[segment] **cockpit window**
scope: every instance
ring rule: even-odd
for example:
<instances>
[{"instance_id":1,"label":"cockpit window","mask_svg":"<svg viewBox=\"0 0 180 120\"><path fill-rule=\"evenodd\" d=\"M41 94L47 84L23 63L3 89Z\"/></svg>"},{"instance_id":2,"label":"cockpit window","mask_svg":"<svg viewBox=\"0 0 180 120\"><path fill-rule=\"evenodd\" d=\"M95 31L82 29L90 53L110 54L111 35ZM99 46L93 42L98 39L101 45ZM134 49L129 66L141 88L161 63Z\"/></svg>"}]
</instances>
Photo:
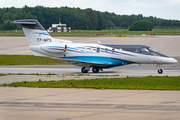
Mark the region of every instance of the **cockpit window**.
<instances>
[{"instance_id":1,"label":"cockpit window","mask_svg":"<svg viewBox=\"0 0 180 120\"><path fill-rule=\"evenodd\" d=\"M135 49L136 54L137 53L140 53L140 49L136 48L138 49Z\"/></svg>"},{"instance_id":2,"label":"cockpit window","mask_svg":"<svg viewBox=\"0 0 180 120\"><path fill-rule=\"evenodd\" d=\"M153 48L152 49L151 47L147 49L151 52L159 52Z\"/></svg>"},{"instance_id":3,"label":"cockpit window","mask_svg":"<svg viewBox=\"0 0 180 120\"><path fill-rule=\"evenodd\" d=\"M141 52L151 52L146 48L141 48Z\"/></svg>"}]
</instances>

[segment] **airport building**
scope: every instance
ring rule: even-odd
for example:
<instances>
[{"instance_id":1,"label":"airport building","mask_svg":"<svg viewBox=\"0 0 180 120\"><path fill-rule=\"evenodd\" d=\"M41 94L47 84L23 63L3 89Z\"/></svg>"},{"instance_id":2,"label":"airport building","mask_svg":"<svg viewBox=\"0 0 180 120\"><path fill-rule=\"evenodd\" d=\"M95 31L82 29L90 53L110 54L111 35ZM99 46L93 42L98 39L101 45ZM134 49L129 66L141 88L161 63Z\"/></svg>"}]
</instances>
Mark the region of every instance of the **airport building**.
<instances>
[{"instance_id":1,"label":"airport building","mask_svg":"<svg viewBox=\"0 0 180 120\"><path fill-rule=\"evenodd\" d=\"M49 32L71 32L71 27L66 27L66 24L61 24L59 21L59 24L52 24L52 27L48 27L50 28L46 30Z\"/></svg>"}]
</instances>

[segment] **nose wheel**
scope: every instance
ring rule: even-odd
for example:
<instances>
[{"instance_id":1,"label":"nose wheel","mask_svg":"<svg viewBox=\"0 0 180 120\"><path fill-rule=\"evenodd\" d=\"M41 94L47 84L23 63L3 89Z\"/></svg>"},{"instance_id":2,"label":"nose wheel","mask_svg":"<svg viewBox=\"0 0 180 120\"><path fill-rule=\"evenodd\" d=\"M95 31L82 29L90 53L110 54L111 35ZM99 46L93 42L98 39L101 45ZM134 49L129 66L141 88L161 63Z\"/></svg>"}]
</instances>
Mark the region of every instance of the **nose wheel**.
<instances>
[{"instance_id":1,"label":"nose wheel","mask_svg":"<svg viewBox=\"0 0 180 120\"><path fill-rule=\"evenodd\" d=\"M161 74L163 73L163 70L162 69L158 69L158 73Z\"/></svg>"},{"instance_id":2,"label":"nose wheel","mask_svg":"<svg viewBox=\"0 0 180 120\"><path fill-rule=\"evenodd\" d=\"M159 64L157 65L158 69L158 73L161 74L163 73L163 70L159 67L161 67L161 64Z\"/></svg>"}]
</instances>

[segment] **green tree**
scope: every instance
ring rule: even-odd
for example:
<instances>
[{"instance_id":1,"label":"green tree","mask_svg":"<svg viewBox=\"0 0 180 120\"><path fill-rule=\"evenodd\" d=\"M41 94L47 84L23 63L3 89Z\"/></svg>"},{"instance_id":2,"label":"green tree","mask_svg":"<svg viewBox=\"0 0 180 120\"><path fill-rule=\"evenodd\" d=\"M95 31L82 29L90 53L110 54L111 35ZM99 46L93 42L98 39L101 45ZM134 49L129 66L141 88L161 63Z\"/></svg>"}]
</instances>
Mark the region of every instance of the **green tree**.
<instances>
[{"instance_id":1,"label":"green tree","mask_svg":"<svg viewBox=\"0 0 180 120\"><path fill-rule=\"evenodd\" d=\"M180 26L180 22L178 21L173 21L171 24L171 26Z\"/></svg>"},{"instance_id":2,"label":"green tree","mask_svg":"<svg viewBox=\"0 0 180 120\"><path fill-rule=\"evenodd\" d=\"M90 13L90 18L93 29L94 30L96 30L96 20L94 12L91 10Z\"/></svg>"},{"instance_id":3,"label":"green tree","mask_svg":"<svg viewBox=\"0 0 180 120\"><path fill-rule=\"evenodd\" d=\"M138 21L136 21L130 26L129 31L149 31L147 30L152 31L153 27L153 24L150 22L142 20Z\"/></svg>"},{"instance_id":4,"label":"green tree","mask_svg":"<svg viewBox=\"0 0 180 120\"><path fill-rule=\"evenodd\" d=\"M109 19L108 23L107 28L111 28L115 26Z\"/></svg>"},{"instance_id":5,"label":"green tree","mask_svg":"<svg viewBox=\"0 0 180 120\"><path fill-rule=\"evenodd\" d=\"M154 17L153 16L145 17L141 14L135 15L118 15L114 13L107 12L102 12L93 10L90 8L85 9L64 7L45 7L41 6L29 7L26 4L24 7L20 8L11 7L9 8L0 8L0 29L6 29L7 26L7 29L17 29L20 27L16 25L4 25L4 22L8 20L12 20L13 21L19 19L36 19L42 24L45 29L49 28L52 24L56 24L58 23L58 19L61 18L61 22L65 24L73 29L94 30L100 30L115 27L113 26L119 27L119 26L127 28L133 23L136 21L142 20L152 22L153 26L162 28L163 27L169 28L172 27L180 27L180 21L176 20L167 20Z\"/></svg>"},{"instance_id":6,"label":"green tree","mask_svg":"<svg viewBox=\"0 0 180 120\"><path fill-rule=\"evenodd\" d=\"M99 12L97 12L98 20L98 26L97 30L102 30L103 28L103 15Z\"/></svg>"},{"instance_id":7,"label":"green tree","mask_svg":"<svg viewBox=\"0 0 180 120\"><path fill-rule=\"evenodd\" d=\"M122 22L121 25L121 27L126 28L128 28L128 22Z\"/></svg>"},{"instance_id":8,"label":"green tree","mask_svg":"<svg viewBox=\"0 0 180 120\"><path fill-rule=\"evenodd\" d=\"M138 16L142 21L143 19L143 15L142 14L138 14Z\"/></svg>"}]
</instances>

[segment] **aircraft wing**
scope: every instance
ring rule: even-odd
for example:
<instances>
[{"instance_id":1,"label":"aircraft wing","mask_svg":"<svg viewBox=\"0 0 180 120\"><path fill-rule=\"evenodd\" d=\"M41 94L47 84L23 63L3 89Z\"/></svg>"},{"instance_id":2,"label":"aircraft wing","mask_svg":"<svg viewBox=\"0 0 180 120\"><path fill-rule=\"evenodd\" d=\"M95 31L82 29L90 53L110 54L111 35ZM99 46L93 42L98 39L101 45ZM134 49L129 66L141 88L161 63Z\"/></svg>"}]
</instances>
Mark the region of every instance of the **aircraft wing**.
<instances>
[{"instance_id":1,"label":"aircraft wing","mask_svg":"<svg viewBox=\"0 0 180 120\"><path fill-rule=\"evenodd\" d=\"M91 62L87 62L75 60L63 59L61 60L63 61L70 64L82 67L94 67L92 66L99 67L108 67L109 65L110 64L103 63Z\"/></svg>"}]
</instances>

